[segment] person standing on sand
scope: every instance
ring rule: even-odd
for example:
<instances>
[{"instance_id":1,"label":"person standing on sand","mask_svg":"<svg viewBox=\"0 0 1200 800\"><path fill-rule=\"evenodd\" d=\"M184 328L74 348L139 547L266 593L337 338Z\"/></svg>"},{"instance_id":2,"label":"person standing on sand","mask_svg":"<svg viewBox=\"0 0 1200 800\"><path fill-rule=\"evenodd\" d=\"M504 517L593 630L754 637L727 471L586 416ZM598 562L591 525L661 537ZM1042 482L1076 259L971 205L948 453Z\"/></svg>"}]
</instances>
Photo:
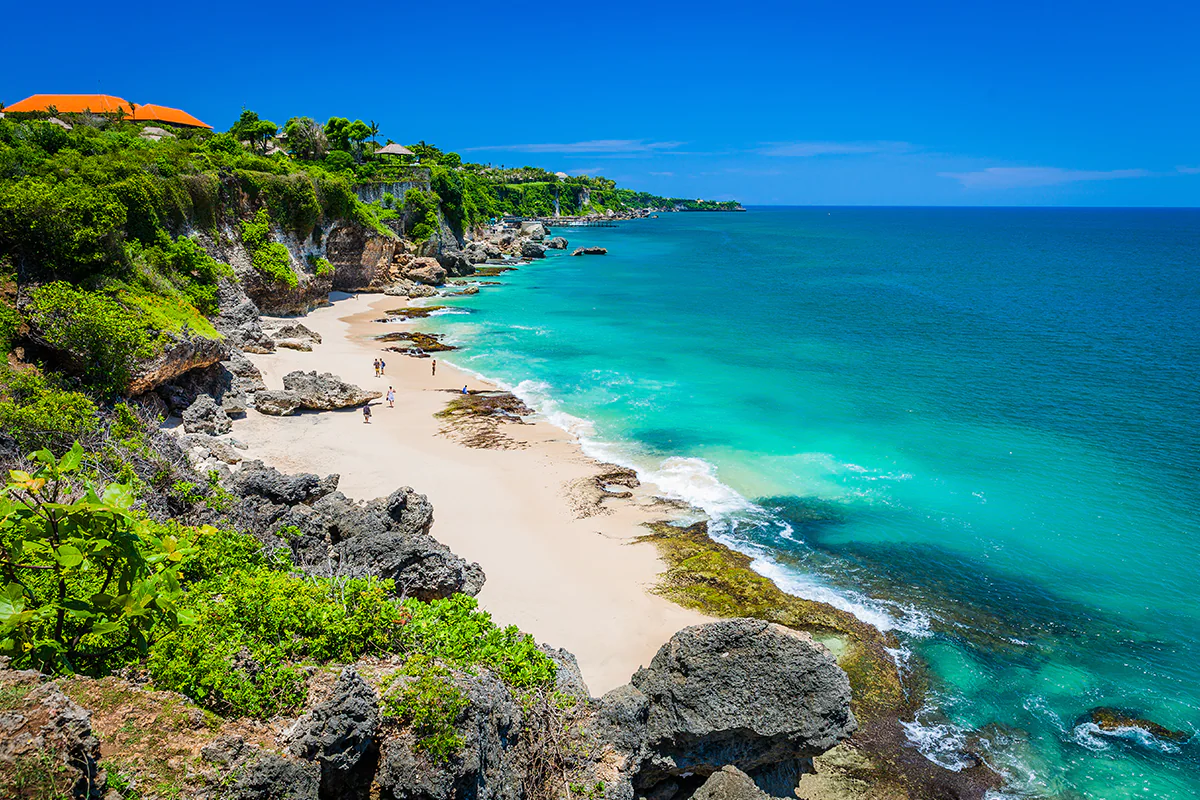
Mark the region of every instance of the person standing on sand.
<instances>
[{"instance_id":1,"label":"person standing on sand","mask_svg":"<svg viewBox=\"0 0 1200 800\"><path fill-rule=\"evenodd\" d=\"M379 361L379 372L380 376L385 375L385 365L386 367L385 361L381 358Z\"/></svg>"},{"instance_id":2,"label":"person standing on sand","mask_svg":"<svg viewBox=\"0 0 1200 800\"><path fill-rule=\"evenodd\" d=\"M363 406L363 418L364 424L369 424L371 415L369 404Z\"/></svg>"},{"instance_id":3,"label":"person standing on sand","mask_svg":"<svg viewBox=\"0 0 1200 800\"><path fill-rule=\"evenodd\" d=\"M432 376L436 376L436 372L437 360L433 358L432 365Z\"/></svg>"},{"instance_id":4,"label":"person standing on sand","mask_svg":"<svg viewBox=\"0 0 1200 800\"><path fill-rule=\"evenodd\" d=\"M393 387L389 386L386 396L387 401L389 405L389 408L394 408L395 393Z\"/></svg>"},{"instance_id":5,"label":"person standing on sand","mask_svg":"<svg viewBox=\"0 0 1200 800\"><path fill-rule=\"evenodd\" d=\"M373 363L374 368L375 372L375 377L379 378L380 374L380 359L376 358Z\"/></svg>"}]
</instances>

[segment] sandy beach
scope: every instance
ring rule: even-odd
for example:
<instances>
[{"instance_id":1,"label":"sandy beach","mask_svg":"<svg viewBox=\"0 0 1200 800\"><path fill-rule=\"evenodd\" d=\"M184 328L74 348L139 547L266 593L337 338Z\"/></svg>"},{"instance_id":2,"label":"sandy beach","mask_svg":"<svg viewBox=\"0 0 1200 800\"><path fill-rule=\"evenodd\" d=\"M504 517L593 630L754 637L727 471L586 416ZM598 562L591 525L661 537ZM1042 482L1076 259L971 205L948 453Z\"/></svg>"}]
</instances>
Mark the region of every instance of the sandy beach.
<instances>
[{"instance_id":1,"label":"sandy beach","mask_svg":"<svg viewBox=\"0 0 1200 800\"><path fill-rule=\"evenodd\" d=\"M543 421L502 426L514 446L504 449L473 449L444 434L445 420L435 417L465 384L470 390L495 388L439 361L436 376L431 375L431 361L387 351L373 338L381 333L418 328L420 322L400 324L375 321L407 302L403 298L363 294L356 297L334 294L335 302L299 320L324 340L310 352L282 349L271 355L251 355L270 389L282 388L282 376L294 370L329 372L365 388L397 392L394 409L383 400L373 401L371 424L364 424L360 409L272 418L252 410L234 425L234 435L250 447L245 454L289 472L339 473L341 492L360 501L384 495L405 484L428 496L435 510L432 534L458 554L481 565L488 579L478 599L500 624L515 624L538 640L575 653L592 694L598 695L622 684L679 629L706 619L648 592L663 567L652 546L631 543L646 521L665 518L667 511L642 488L630 499L605 499L600 512L580 517L577 484L603 471L601 465L585 456L567 433ZM387 362L385 377L375 378L372 362L379 355Z\"/></svg>"}]
</instances>

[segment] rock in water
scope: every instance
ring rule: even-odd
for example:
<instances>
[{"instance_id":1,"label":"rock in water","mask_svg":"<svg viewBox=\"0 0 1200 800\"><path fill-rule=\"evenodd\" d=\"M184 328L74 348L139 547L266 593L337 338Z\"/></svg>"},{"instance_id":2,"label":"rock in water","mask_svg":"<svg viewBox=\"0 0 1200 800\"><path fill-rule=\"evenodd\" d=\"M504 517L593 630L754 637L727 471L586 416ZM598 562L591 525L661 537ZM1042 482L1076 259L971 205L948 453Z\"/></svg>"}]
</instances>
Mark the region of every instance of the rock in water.
<instances>
[{"instance_id":1,"label":"rock in water","mask_svg":"<svg viewBox=\"0 0 1200 800\"><path fill-rule=\"evenodd\" d=\"M383 393L376 391L366 391L357 386L343 381L330 373L294 371L284 376L284 388L298 396L302 407L315 410L330 410L358 406L381 397Z\"/></svg>"},{"instance_id":2,"label":"rock in water","mask_svg":"<svg viewBox=\"0 0 1200 800\"><path fill-rule=\"evenodd\" d=\"M546 247L550 249L555 249L564 250L568 248L568 240L563 237L560 236L554 237L546 241Z\"/></svg>"},{"instance_id":3,"label":"rock in water","mask_svg":"<svg viewBox=\"0 0 1200 800\"><path fill-rule=\"evenodd\" d=\"M429 257L420 257L413 260L405 269L405 277L412 281L431 286L438 286L444 284L447 276L446 269L433 258Z\"/></svg>"},{"instance_id":4,"label":"rock in water","mask_svg":"<svg viewBox=\"0 0 1200 800\"><path fill-rule=\"evenodd\" d=\"M267 390L255 392L254 403L256 409L261 413L276 416L293 415L302 405L300 396L296 392Z\"/></svg>"},{"instance_id":5,"label":"rock in water","mask_svg":"<svg viewBox=\"0 0 1200 800\"><path fill-rule=\"evenodd\" d=\"M581 247L573 251L571 255L573 256L592 255L607 255L607 249L602 247Z\"/></svg>"},{"instance_id":6,"label":"rock in water","mask_svg":"<svg viewBox=\"0 0 1200 800\"><path fill-rule=\"evenodd\" d=\"M528 259L537 259L545 257L546 247L533 241L525 241L521 246L521 256Z\"/></svg>"},{"instance_id":7,"label":"rock in water","mask_svg":"<svg viewBox=\"0 0 1200 800\"><path fill-rule=\"evenodd\" d=\"M541 241L546 237L547 233L545 226L542 223L534 221L527 221L522 223L518 234L523 237L527 237L535 241Z\"/></svg>"},{"instance_id":8,"label":"rock in water","mask_svg":"<svg viewBox=\"0 0 1200 800\"><path fill-rule=\"evenodd\" d=\"M645 790L666 779L688 773L710 775L728 764L747 772L798 759L809 759L828 750L858 727L850 709L850 686L846 674L837 666L832 655L809 636L775 624L745 618L720 621L683 629L659 650L649 667L638 670L630 684L649 698L645 750L634 786Z\"/></svg>"},{"instance_id":9,"label":"rock in water","mask_svg":"<svg viewBox=\"0 0 1200 800\"><path fill-rule=\"evenodd\" d=\"M211 395L201 394L182 414L184 431L188 433L203 433L211 435L220 435L228 433L232 430L232 423L224 409L218 405Z\"/></svg>"},{"instance_id":10,"label":"rock in water","mask_svg":"<svg viewBox=\"0 0 1200 800\"><path fill-rule=\"evenodd\" d=\"M320 796L351 799L364 797L373 779L379 746L376 736L380 720L377 693L357 672L353 666L347 666L341 673L330 697L298 720L283 736L291 753L303 759L317 762L321 765Z\"/></svg>"}]
</instances>

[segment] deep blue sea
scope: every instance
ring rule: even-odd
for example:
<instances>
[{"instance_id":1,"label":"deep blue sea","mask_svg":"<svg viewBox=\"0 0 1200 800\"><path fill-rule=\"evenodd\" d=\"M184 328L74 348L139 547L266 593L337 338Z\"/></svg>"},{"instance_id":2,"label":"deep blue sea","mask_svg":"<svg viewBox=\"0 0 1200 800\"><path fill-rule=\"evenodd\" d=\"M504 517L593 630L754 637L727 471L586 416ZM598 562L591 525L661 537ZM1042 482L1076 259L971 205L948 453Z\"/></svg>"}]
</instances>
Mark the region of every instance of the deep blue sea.
<instances>
[{"instance_id":1,"label":"deep blue sea","mask_svg":"<svg viewBox=\"0 0 1200 800\"><path fill-rule=\"evenodd\" d=\"M503 276L476 296L451 300L461 310L428 320L464 348L446 360L511 386L602 458L636 466L646 481L709 512L719 538L755 556L757 568L797 595L827 600L901 636L905 649L932 669L934 691L907 735L932 759L954 770L963 747L982 746L989 764L1006 775L1008 795L1037 797L1200 798L1200 542L1200 210L754 208L745 214L680 213L603 229L561 229L572 245L607 246L608 256L575 258L559 253ZM1134 728L1107 735L1084 718L1096 706L1116 706L1195 738L1172 744Z\"/></svg>"}]
</instances>

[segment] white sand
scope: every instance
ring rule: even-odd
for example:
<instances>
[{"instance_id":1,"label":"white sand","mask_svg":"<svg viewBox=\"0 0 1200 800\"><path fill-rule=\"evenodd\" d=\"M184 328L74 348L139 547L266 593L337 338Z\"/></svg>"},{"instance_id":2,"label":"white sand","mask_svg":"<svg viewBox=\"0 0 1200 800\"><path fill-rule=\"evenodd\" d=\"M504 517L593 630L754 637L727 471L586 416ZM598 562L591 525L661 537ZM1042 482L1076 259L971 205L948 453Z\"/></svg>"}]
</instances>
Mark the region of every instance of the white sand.
<instances>
[{"instance_id":1,"label":"white sand","mask_svg":"<svg viewBox=\"0 0 1200 800\"><path fill-rule=\"evenodd\" d=\"M664 567L651 545L629 543L644 531L640 523L666 516L643 491L632 500L604 500L608 513L577 519L566 490L572 482L601 471L566 433L546 423L502 426L506 434L529 445L522 449L472 449L440 433L444 422L434 416L454 396L445 389L492 388L440 362L433 378L430 361L385 351L372 337L383 332L419 328L419 322L402 326L372 321L405 304L405 299L364 294L313 312L299 321L323 336L312 352L282 350L272 355L251 355L270 388L282 388L282 375L297 369L329 372L366 388L397 391L394 410L381 400L372 404L372 424L364 424L359 409L276 418L249 411L246 418L234 422L234 435L250 446L246 458L258 458L286 472L340 473L340 490L356 500L385 496L403 484L429 496L435 511L432 534L462 557L480 563L488 580L478 599L499 624L515 624L542 642L574 652L593 695L598 695L626 682L679 629L706 619L647 592ZM386 377L375 378L371 361L379 355L387 361Z\"/></svg>"}]
</instances>

